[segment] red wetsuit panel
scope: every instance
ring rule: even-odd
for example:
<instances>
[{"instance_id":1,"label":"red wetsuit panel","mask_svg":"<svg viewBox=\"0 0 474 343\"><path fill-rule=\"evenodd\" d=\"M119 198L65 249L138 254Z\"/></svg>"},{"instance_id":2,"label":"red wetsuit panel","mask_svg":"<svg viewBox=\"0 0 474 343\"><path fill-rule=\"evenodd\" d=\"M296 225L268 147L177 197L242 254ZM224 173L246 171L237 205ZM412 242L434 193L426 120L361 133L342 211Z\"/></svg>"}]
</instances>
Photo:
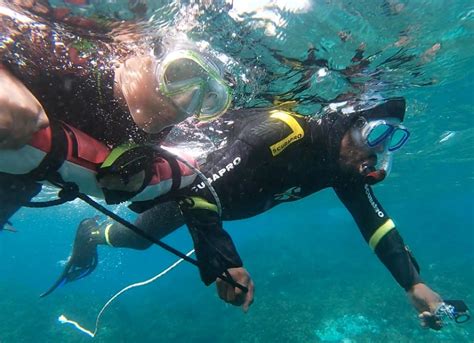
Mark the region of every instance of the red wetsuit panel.
<instances>
[{"instance_id":1,"label":"red wetsuit panel","mask_svg":"<svg viewBox=\"0 0 474 343\"><path fill-rule=\"evenodd\" d=\"M110 151L105 145L82 132L69 126L65 129L67 142L57 142L54 144L67 144L68 150L66 160L73 163L96 172L98 167L105 159L108 155ZM51 151L52 137L50 126L39 131L35 134L30 142L30 145L44 152L48 153Z\"/></svg>"},{"instance_id":2,"label":"red wetsuit panel","mask_svg":"<svg viewBox=\"0 0 474 343\"><path fill-rule=\"evenodd\" d=\"M31 140L29 144L30 145L42 151L47 153L51 151L51 131L50 126L46 128L41 130L35 133Z\"/></svg>"},{"instance_id":3,"label":"red wetsuit panel","mask_svg":"<svg viewBox=\"0 0 474 343\"><path fill-rule=\"evenodd\" d=\"M150 185L158 184L162 181L167 180L171 180L173 176L172 175L172 171L169 162L159 156L155 161L153 168L154 168L153 172L153 176L150 182ZM179 161L178 162L181 177L190 176L196 174L193 170L183 163ZM197 167L195 162L193 158L186 156L182 156L189 163L195 167Z\"/></svg>"}]
</instances>

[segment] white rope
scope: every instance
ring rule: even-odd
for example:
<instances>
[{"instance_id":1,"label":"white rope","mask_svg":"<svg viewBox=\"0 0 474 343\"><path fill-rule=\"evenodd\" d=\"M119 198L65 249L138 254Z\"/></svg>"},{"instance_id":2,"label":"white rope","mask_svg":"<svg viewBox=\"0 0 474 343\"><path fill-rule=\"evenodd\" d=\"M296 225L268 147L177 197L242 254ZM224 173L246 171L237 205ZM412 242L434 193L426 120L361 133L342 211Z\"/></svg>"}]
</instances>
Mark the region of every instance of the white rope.
<instances>
[{"instance_id":1,"label":"white rope","mask_svg":"<svg viewBox=\"0 0 474 343\"><path fill-rule=\"evenodd\" d=\"M140 282L132 284L124 288L118 292L107 301L100 311L96 319L95 330L93 332L83 327L78 323L74 321L70 320L64 315L58 316L58 321L63 324L70 324L80 331L88 335L93 338L97 333L99 326L99 322L103 313L110 304L117 298L122 294L133 288L144 286L149 284L153 282L159 278L163 276L184 261L182 257L164 270L150 279ZM194 253L194 248L185 254L188 257Z\"/></svg>"},{"instance_id":2,"label":"white rope","mask_svg":"<svg viewBox=\"0 0 474 343\"><path fill-rule=\"evenodd\" d=\"M95 335L95 331L94 333L82 327L81 325L74 321L68 319L63 315L62 315L58 317L58 321L63 324L69 324L73 325L77 329L93 338ZM96 329L97 331L97 328Z\"/></svg>"}]
</instances>

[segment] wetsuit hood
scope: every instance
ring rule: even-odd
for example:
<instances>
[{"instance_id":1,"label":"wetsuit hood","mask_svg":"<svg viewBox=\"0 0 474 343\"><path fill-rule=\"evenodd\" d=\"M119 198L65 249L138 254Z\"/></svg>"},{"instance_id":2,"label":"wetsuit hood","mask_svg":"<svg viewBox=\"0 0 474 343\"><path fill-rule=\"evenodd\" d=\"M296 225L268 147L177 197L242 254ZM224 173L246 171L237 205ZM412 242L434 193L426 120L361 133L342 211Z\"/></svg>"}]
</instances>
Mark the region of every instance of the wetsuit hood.
<instances>
[{"instance_id":1,"label":"wetsuit hood","mask_svg":"<svg viewBox=\"0 0 474 343\"><path fill-rule=\"evenodd\" d=\"M394 118L403 121L405 113L406 103L404 98L400 97L379 100L381 99L368 99L361 100L357 99L353 100L331 103L321 110L318 121L320 127L321 133L325 138L326 147L331 167L337 168L342 140L345 134L353 125L358 118L363 117L367 120L377 119Z\"/></svg>"}]
</instances>

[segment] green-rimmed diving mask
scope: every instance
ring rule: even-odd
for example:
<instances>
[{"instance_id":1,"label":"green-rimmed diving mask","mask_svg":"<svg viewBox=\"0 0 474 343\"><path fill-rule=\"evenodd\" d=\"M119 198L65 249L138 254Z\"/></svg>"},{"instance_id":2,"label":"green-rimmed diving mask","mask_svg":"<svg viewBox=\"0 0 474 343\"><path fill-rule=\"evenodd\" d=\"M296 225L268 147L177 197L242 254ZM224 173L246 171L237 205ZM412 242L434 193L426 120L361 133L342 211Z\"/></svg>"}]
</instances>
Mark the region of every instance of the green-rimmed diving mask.
<instances>
[{"instance_id":1,"label":"green-rimmed diving mask","mask_svg":"<svg viewBox=\"0 0 474 343\"><path fill-rule=\"evenodd\" d=\"M229 108L231 101L231 94L230 89L223 79L221 70L210 61L194 51L188 50L180 50L169 53L157 67L156 73L159 83L160 90L162 94L170 98L176 106L190 116L195 115L202 121L211 120L221 115Z\"/></svg>"}]
</instances>

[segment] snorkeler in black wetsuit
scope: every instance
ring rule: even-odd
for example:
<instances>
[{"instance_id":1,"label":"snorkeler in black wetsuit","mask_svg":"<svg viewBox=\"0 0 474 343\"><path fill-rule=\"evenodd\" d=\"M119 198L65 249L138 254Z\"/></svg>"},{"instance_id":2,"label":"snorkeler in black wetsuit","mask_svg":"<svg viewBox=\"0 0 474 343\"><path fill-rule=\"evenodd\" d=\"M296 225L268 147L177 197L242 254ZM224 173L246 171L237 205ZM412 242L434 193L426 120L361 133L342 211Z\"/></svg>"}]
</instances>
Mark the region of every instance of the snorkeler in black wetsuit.
<instances>
[{"instance_id":1,"label":"snorkeler in black wetsuit","mask_svg":"<svg viewBox=\"0 0 474 343\"><path fill-rule=\"evenodd\" d=\"M401 125L405 111L405 101L401 97L377 102L345 102L329 104L320 116L309 118L275 108L270 109L231 111L220 120L233 123L226 136L228 142L225 147L209 154L206 161L200 168L217 193L222 207L222 219L229 220L248 218L263 212L281 203L300 199L325 188L332 187L354 218L365 239L401 286L406 290L425 320L432 319L435 307L443 300L421 281L417 264L395 227L394 223L374 196L371 185L383 180L389 174L392 153L404 144L410 133ZM223 229L216 206L207 186L198 179L192 186L166 197L166 201L142 214L137 221L137 227L160 239L186 222L193 239L202 279L206 285L216 281L220 298L247 310L253 299L253 284L230 237ZM95 233L82 248L90 252L98 244L139 249L146 249L152 244L120 225L109 222L105 225L92 227ZM228 273L238 282L249 288L249 292L245 294L216 278L223 273ZM74 264L69 264L59 281L72 281L78 279L67 273L68 268L74 269ZM80 226L77 237L83 241L88 231ZM439 323L432 321L431 327L439 329Z\"/></svg>"}]
</instances>

